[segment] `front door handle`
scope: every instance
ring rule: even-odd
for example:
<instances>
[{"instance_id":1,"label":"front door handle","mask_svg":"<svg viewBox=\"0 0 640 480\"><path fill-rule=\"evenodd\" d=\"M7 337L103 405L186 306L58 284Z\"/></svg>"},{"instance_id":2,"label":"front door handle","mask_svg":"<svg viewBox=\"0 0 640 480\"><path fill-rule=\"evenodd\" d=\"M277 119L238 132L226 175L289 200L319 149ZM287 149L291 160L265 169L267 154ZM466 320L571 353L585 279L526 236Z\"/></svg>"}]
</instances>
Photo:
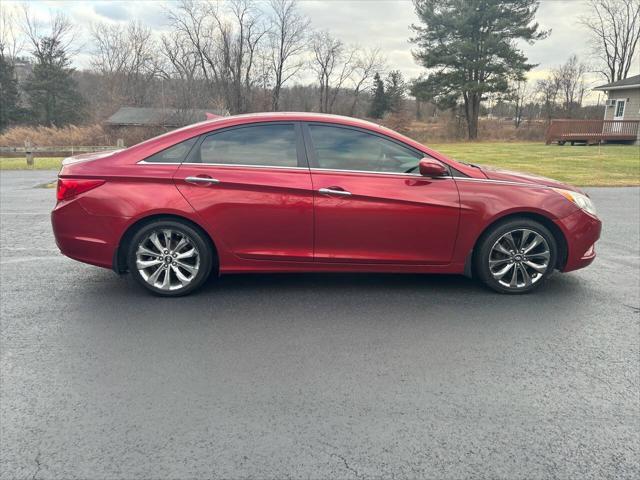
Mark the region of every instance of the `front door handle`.
<instances>
[{"instance_id":1,"label":"front door handle","mask_svg":"<svg viewBox=\"0 0 640 480\"><path fill-rule=\"evenodd\" d=\"M342 189L337 189L340 187L331 187L327 188L321 188L317 191L322 194L327 195L348 196L352 196L351 192L346 191Z\"/></svg>"},{"instance_id":2,"label":"front door handle","mask_svg":"<svg viewBox=\"0 0 640 480\"><path fill-rule=\"evenodd\" d=\"M185 182L194 184L199 185L210 185L219 184L220 182L219 180L211 177L185 177Z\"/></svg>"}]
</instances>

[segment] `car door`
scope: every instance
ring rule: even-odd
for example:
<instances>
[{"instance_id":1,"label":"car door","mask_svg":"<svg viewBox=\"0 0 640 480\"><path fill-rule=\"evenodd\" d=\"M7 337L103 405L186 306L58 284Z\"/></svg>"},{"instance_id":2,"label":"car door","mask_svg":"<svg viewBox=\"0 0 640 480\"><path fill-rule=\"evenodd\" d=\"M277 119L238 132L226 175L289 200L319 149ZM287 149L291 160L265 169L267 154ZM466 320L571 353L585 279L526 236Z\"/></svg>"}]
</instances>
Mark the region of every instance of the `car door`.
<instances>
[{"instance_id":1,"label":"car door","mask_svg":"<svg viewBox=\"0 0 640 480\"><path fill-rule=\"evenodd\" d=\"M313 198L310 175L299 130L300 126L293 122L266 122L232 127L204 135L177 171L174 177L177 186L195 210L199 212L217 239L221 240L227 248L239 257L247 259L313 261Z\"/></svg>"},{"instance_id":2,"label":"car door","mask_svg":"<svg viewBox=\"0 0 640 480\"><path fill-rule=\"evenodd\" d=\"M409 264L445 264L450 262L457 234L459 215L459 197L456 184L452 177L442 178L425 178L416 173L418 162L425 155L392 139L366 130L332 124L308 123L304 125L304 137L310 164L314 192L315 260L326 262Z\"/></svg>"}]
</instances>

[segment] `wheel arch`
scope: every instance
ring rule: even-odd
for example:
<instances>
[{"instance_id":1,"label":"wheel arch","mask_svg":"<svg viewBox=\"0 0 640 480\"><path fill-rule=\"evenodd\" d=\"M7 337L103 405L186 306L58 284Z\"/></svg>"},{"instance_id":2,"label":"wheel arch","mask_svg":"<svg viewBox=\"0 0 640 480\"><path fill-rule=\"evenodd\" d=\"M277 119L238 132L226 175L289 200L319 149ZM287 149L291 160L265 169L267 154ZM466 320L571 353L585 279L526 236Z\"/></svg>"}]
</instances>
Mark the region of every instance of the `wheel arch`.
<instances>
[{"instance_id":1,"label":"wheel arch","mask_svg":"<svg viewBox=\"0 0 640 480\"><path fill-rule=\"evenodd\" d=\"M489 232L497 226L512 220L521 218L533 220L538 222L545 226L551 232L555 239L559 250L557 256L555 268L562 269L566 263L568 254L568 244L564 234L551 218L539 213L528 211L521 211L517 212L512 212L494 219L492 222L487 225L477 237L471 250L468 254L465 263L464 274L469 277L475 276L474 267L475 256L478 250L478 246Z\"/></svg>"},{"instance_id":2,"label":"wheel arch","mask_svg":"<svg viewBox=\"0 0 640 480\"><path fill-rule=\"evenodd\" d=\"M214 264L212 268L218 269L219 256L218 249L214 240L208 232L200 225L184 216L175 214L157 213L140 218L129 226L122 235L119 243L114 252L112 264L113 269L117 274L122 274L128 272L127 261L127 253L131 239L140 228L149 223L160 220L171 220L181 222L186 224L200 232L209 244L212 250Z\"/></svg>"}]
</instances>

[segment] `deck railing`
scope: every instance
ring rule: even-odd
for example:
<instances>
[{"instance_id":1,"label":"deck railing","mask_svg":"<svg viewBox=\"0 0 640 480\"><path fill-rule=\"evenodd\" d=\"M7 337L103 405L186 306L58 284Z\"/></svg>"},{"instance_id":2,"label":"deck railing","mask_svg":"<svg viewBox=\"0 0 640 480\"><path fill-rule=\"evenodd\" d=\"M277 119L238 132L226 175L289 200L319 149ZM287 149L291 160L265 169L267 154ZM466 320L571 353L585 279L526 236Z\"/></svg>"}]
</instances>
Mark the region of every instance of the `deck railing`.
<instances>
[{"instance_id":1,"label":"deck railing","mask_svg":"<svg viewBox=\"0 0 640 480\"><path fill-rule=\"evenodd\" d=\"M608 140L625 140L632 141L638 139L638 135L640 120L585 120L563 119L561 120L553 120L547 129L546 138L546 143L548 144L556 141L560 143L569 142L576 142L597 143Z\"/></svg>"}]
</instances>

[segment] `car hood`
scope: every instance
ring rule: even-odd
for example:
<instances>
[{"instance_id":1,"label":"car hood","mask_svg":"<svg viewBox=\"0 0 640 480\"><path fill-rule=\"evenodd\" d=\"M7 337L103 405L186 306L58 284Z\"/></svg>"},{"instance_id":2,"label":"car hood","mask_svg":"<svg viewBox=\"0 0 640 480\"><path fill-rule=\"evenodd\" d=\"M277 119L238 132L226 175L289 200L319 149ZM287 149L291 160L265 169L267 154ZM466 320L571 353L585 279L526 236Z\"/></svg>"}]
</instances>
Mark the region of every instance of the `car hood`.
<instances>
[{"instance_id":1,"label":"car hood","mask_svg":"<svg viewBox=\"0 0 640 480\"><path fill-rule=\"evenodd\" d=\"M582 193L581 190L571 185L560 182L556 180L540 176L533 175L525 173L506 170L490 167L478 166L488 179L523 183L527 183L569 190Z\"/></svg>"}]
</instances>

